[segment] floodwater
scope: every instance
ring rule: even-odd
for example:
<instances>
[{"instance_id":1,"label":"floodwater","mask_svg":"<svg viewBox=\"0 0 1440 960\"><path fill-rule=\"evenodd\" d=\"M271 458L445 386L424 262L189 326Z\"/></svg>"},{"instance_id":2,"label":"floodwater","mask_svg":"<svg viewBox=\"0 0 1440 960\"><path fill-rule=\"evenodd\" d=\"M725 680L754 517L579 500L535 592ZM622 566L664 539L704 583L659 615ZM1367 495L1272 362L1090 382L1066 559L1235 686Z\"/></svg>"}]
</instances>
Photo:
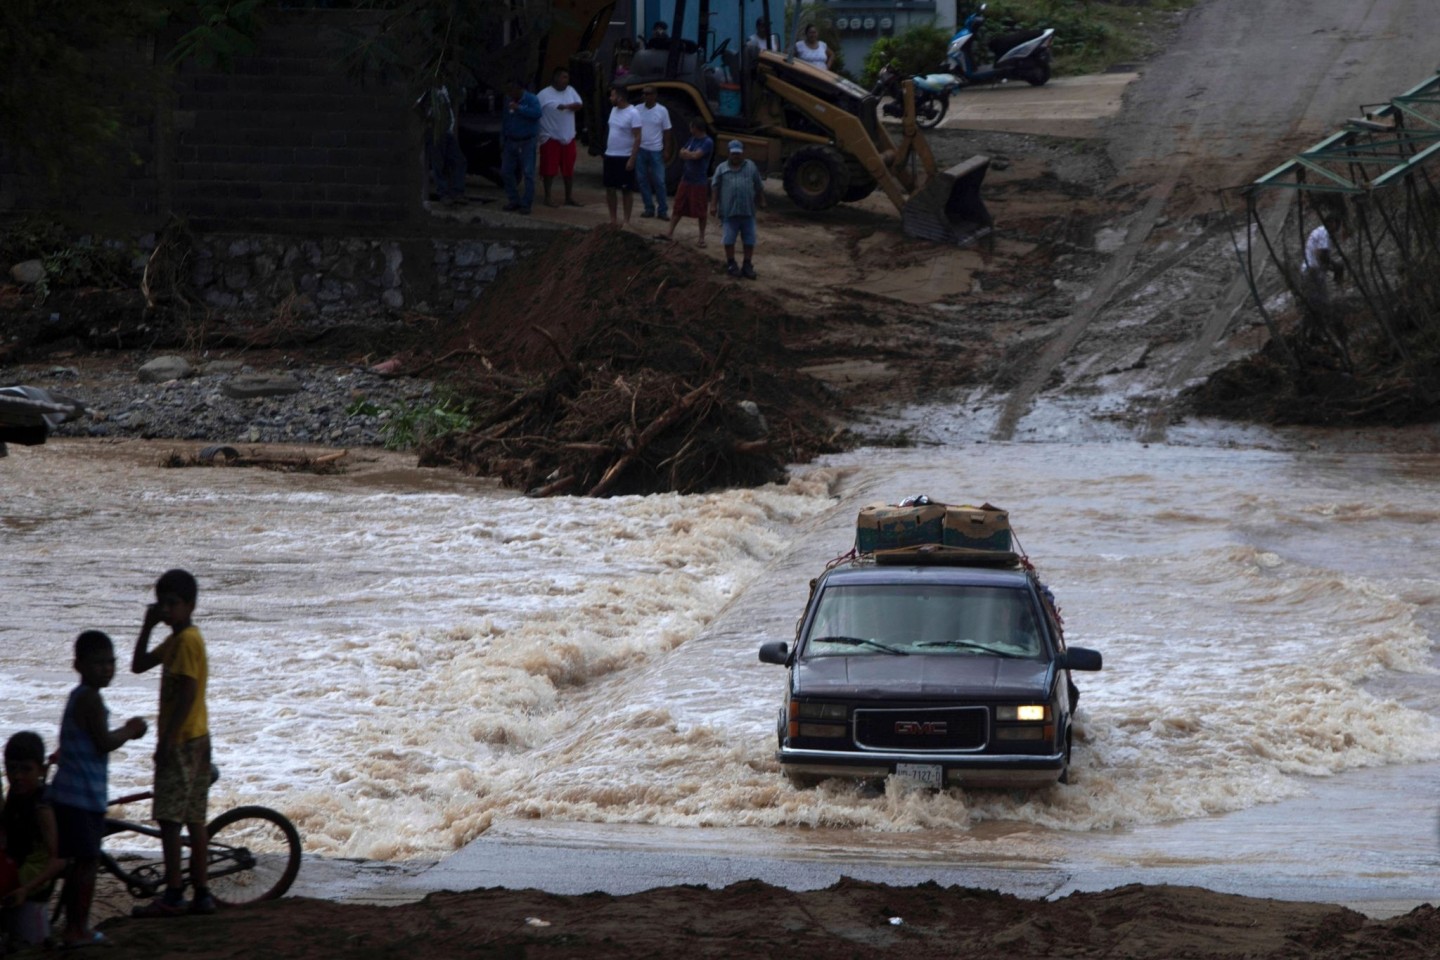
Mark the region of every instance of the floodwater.
<instances>
[{"instance_id":1,"label":"floodwater","mask_svg":"<svg viewBox=\"0 0 1440 960\"><path fill-rule=\"evenodd\" d=\"M1088 843L1095 858L1184 859L1218 846L1270 842L1288 827L1263 812L1334 795L1334 823L1308 824L1299 856L1363 846L1366 857L1434 869L1434 818L1363 835L1367 791L1433 790L1440 751L1440 556L1433 531L1440 516L1440 455L1096 444L981 444L856 452L795 469L789 485L688 497L532 500L434 471L371 469L340 477L158 466L160 445L75 442L16 449L0 465L0 651L0 732L33 727L52 742L69 686L69 642L85 627L110 631L126 661L155 576L171 565L194 570L202 587L197 619L210 645L210 719L223 772L213 804L265 803L292 816L312 853L374 859L438 858L505 822L632 824L656 829L757 828L777 846L796 841L817 858L899 843L923 860L962 856L1053 861ZM785 783L772 756L784 670L756 661L760 641L791 638L810 578L850 545L859 506L923 493L946 502L991 502L1009 509L1022 546L1057 593L1071 643L1102 650L1105 670L1081 676L1074 784L1029 794L868 788L833 783L802 792ZM154 713L156 678L122 672L106 695L115 717ZM147 785L149 740L122 750L112 764L112 793Z\"/></svg>"}]
</instances>

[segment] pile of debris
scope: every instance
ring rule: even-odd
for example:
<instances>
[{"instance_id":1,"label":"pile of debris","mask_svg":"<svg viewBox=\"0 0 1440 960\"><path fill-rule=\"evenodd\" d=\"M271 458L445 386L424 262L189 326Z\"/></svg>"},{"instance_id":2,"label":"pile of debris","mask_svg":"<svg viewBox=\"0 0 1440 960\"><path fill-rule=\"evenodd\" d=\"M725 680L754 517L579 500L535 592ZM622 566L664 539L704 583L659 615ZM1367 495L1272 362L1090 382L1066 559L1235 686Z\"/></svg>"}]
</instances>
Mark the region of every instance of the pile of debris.
<instances>
[{"instance_id":1,"label":"pile of debris","mask_svg":"<svg viewBox=\"0 0 1440 960\"><path fill-rule=\"evenodd\" d=\"M623 231L600 228L580 238L564 235L545 250L501 275L435 350L427 364L444 370L467 404L472 427L429 442L421 449L421 464L459 466L537 495L566 493L596 496L674 491L684 493L769 482L783 477L785 466L836 448L835 402L818 382L797 370L801 363L785 342L822 325L822 317L795 317L751 285L720 275L713 262L678 244L659 245Z\"/></svg>"}]
</instances>

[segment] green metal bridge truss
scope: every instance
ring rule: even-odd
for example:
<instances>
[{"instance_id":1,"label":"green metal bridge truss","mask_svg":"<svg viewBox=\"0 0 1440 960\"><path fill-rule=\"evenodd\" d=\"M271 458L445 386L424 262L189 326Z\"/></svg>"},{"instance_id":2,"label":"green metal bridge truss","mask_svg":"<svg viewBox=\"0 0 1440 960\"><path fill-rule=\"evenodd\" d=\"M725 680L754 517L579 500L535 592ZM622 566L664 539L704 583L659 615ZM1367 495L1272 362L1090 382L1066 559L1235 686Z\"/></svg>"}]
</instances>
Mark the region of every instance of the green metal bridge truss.
<instances>
[{"instance_id":1,"label":"green metal bridge truss","mask_svg":"<svg viewBox=\"0 0 1440 960\"><path fill-rule=\"evenodd\" d=\"M1440 274L1440 96L1439 73L1383 104L1362 106L1362 117L1349 119L1341 129L1241 189L1246 205L1248 243L1236 246L1256 304L1274 336L1277 329L1259 292L1258 275L1266 263L1256 264L1256 247L1262 246L1290 288L1303 312L1313 313L1300 291L1298 262L1315 218L1346 223L1346 238L1333 246L1364 307L1352 312L1370 316L1402 357L1407 354L1405 329L1421 325L1440 330L1440 283L1415 281L1420 274ZM1262 202L1277 192L1302 200L1293 240L1278 236L1277 222L1289 218L1270 216L1270 228L1260 214ZM1332 327L1321 334L1330 338L1348 366L1347 330Z\"/></svg>"}]
</instances>

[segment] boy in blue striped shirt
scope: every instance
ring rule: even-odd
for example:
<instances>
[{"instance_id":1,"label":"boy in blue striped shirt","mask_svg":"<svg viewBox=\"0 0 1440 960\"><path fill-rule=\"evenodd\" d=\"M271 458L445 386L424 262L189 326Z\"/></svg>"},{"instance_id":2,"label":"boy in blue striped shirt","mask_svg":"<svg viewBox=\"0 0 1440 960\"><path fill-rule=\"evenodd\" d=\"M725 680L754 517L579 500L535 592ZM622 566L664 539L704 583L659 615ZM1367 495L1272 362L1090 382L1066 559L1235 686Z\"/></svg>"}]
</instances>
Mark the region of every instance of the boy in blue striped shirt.
<instances>
[{"instance_id":1,"label":"boy in blue striped shirt","mask_svg":"<svg viewBox=\"0 0 1440 960\"><path fill-rule=\"evenodd\" d=\"M108 729L108 712L100 691L113 680L116 662L112 638L100 631L84 631L75 639L74 665L82 681L72 690L62 719L58 770L47 791L56 818L60 858L73 861L61 895L67 920L61 943L67 947L103 942L103 935L90 929L88 922L94 891L108 796L108 754L130 740L145 736L147 723L137 716L114 730Z\"/></svg>"}]
</instances>

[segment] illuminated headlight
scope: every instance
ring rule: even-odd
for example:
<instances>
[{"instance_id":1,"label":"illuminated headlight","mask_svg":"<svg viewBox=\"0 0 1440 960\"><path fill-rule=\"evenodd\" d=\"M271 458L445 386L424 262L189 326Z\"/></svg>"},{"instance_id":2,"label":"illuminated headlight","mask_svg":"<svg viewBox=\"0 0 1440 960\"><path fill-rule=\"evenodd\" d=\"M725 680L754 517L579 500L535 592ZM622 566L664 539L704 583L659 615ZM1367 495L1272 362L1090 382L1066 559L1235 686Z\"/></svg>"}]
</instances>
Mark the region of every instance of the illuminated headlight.
<instances>
[{"instance_id":1,"label":"illuminated headlight","mask_svg":"<svg viewBox=\"0 0 1440 960\"><path fill-rule=\"evenodd\" d=\"M808 723L801 722L798 726L798 736L803 737L832 738L844 738L848 732L847 726L843 724L830 724Z\"/></svg>"},{"instance_id":2,"label":"illuminated headlight","mask_svg":"<svg viewBox=\"0 0 1440 960\"><path fill-rule=\"evenodd\" d=\"M792 701L792 710L798 705L798 717L805 719L838 720L843 721L847 719L847 713L845 704L838 704L802 701Z\"/></svg>"},{"instance_id":3,"label":"illuminated headlight","mask_svg":"<svg viewBox=\"0 0 1440 960\"><path fill-rule=\"evenodd\" d=\"M1051 719L1048 705L1032 704L1013 706L996 706L996 721L1026 721L1043 722Z\"/></svg>"}]
</instances>

